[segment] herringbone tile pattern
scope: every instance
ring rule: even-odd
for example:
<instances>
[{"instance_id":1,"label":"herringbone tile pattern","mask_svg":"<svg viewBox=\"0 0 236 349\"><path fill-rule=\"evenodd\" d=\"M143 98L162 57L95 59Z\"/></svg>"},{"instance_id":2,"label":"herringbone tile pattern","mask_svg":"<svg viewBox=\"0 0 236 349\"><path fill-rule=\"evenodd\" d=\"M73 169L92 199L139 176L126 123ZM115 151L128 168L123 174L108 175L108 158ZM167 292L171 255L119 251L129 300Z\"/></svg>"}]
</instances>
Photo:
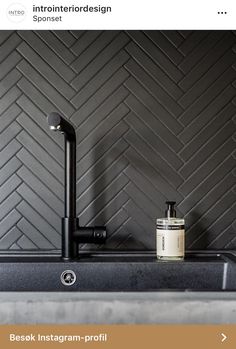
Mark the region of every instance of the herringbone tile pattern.
<instances>
[{"instance_id":1,"label":"herringbone tile pattern","mask_svg":"<svg viewBox=\"0 0 236 349\"><path fill-rule=\"evenodd\" d=\"M236 136L236 33L228 31L132 31L128 32L108 31L17 31L0 31L0 246L0 250L60 250L60 219L63 214L63 137L48 130L45 116L52 111L58 111L64 115L77 127L77 211L82 225L106 224L109 237L105 249L136 250L155 250L155 219L162 216L166 199L178 201L178 214L185 217L187 225L186 243L188 249L223 249L236 247L236 188L235 144Z\"/></svg>"}]
</instances>

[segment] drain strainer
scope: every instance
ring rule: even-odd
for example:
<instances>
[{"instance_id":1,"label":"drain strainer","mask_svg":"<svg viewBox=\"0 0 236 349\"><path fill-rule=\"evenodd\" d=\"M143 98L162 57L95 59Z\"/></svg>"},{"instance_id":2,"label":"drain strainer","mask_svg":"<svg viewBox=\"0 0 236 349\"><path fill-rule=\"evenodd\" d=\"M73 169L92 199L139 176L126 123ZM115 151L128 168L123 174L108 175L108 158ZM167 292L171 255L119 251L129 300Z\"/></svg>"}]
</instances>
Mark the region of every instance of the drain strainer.
<instances>
[{"instance_id":1,"label":"drain strainer","mask_svg":"<svg viewBox=\"0 0 236 349\"><path fill-rule=\"evenodd\" d=\"M76 275L74 271L70 270L66 270L64 271L63 271L60 278L61 278L61 281L63 285L67 286L71 286L75 283L76 279Z\"/></svg>"}]
</instances>

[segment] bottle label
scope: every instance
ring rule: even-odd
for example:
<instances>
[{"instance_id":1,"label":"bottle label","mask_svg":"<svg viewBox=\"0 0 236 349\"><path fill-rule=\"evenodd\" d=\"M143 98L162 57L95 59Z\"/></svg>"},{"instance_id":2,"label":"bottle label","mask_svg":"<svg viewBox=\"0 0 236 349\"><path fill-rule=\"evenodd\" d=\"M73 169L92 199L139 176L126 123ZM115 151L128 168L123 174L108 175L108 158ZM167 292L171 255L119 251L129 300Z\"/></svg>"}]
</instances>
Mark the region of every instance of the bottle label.
<instances>
[{"instance_id":1,"label":"bottle label","mask_svg":"<svg viewBox=\"0 0 236 349\"><path fill-rule=\"evenodd\" d=\"M173 225L169 224L165 225L161 224L162 225L157 224L156 228L160 230L184 230L184 225Z\"/></svg>"},{"instance_id":2,"label":"bottle label","mask_svg":"<svg viewBox=\"0 0 236 349\"><path fill-rule=\"evenodd\" d=\"M170 257L180 257L184 256L185 247L185 240L184 242L185 233L184 226L180 225L171 225L173 226L169 225L168 226L164 225L161 226L157 225L156 235L157 251L157 256Z\"/></svg>"}]
</instances>

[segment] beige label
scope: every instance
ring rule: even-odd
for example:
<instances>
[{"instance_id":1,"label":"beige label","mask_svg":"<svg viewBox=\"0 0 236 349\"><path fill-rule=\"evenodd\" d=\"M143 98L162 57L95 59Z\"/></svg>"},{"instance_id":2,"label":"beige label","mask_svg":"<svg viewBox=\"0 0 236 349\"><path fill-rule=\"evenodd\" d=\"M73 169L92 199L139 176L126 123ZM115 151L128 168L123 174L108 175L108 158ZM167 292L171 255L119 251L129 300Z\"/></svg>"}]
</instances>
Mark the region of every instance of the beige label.
<instances>
[{"instance_id":1,"label":"beige label","mask_svg":"<svg viewBox=\"0 0 236 349\"><path fill-rule=\"evenodd\" d=\"M165 230L157 229L156 232L157 254L157 256L162 256L166 257L177 256L179 257L184 256L184 239L185 231L183 230Z\"/></svg>"},{"instance_id":2,"label":"beige label","mask_svg":"<svg viewBox=\"0 0 236 349\"><path fill-rule=\"evenodd\" d=\"M236 325L227 325L223 324L219 325L163 325L154 325L150 324L146 325L138 325L134 324L128 325L119 324L105 325L78 325L18 325L0 326L0 332L1 348L8 349L69 349L114 349L127 348L144 349L142 348L155 349L159 348L168 349L197 349L201 348L208 349L235 349L236 337ZM43 335L67 336L79 335L84 337L89 336L91 340L87 342L82 339L79 343L76 341L66 341L61 343L50 341L42 342L36 341L10 341L12 333L19 336L34 334L36 339L38 334ZM100 338L100 334L106 335L106 341L97 341L97 337Z\"/></svg>"}]
</instances>

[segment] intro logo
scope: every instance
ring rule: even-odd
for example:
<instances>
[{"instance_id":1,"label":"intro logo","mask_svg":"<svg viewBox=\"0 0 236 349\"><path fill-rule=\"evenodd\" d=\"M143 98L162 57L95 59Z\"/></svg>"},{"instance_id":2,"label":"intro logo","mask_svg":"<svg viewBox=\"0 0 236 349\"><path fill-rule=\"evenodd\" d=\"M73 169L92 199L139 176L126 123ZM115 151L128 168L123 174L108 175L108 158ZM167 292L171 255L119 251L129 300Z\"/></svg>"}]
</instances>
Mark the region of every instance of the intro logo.
<instances>
[{"instance_id":1,"label":"intro logo","mask_svg":"<svg viewBox=\"0 0 236 349\"><path fill-rule=\"evenodd\" d=\"M23 21L26 17L26 9L22 4L18 3L13 3L8 7L7 11L7 15L10 20L11 21L15 23L19 23Z\"/></svg>"}]
</instances>

